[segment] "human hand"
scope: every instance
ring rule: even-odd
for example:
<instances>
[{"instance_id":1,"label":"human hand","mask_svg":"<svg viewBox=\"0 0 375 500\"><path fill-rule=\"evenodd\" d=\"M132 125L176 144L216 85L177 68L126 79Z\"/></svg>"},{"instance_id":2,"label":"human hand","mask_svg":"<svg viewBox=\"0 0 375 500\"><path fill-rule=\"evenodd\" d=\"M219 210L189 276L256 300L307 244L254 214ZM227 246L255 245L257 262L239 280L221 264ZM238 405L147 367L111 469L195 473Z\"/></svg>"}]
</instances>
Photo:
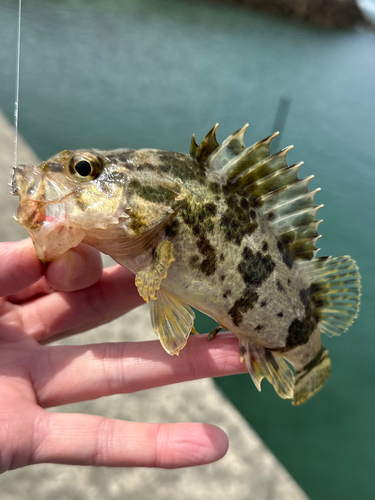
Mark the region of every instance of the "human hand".
<instances>
[{"instance_id":1,"label":"human hand","mask_svg":"<svg viewBox=\"0 0 375 500\"><path fill-rule=\"evenodd\" d=\"M245 372L245 367L239 362L237 341L233 335L219 334L213 342L206 342L206 335L192 336L179 357L171 357L164 352L158 340L133 343L108 343L78 346L52 346L42 345L63 336L73 335L112 320L142 303L134 284L134 276L119 265L102 271L100 254L90 246L80 245L43 269L29 239L16 243L0 243L0 472L31 464L48 462L70 464L105 466L138 466L172 468L200 465L218 460L227 452L228 440L224 432L215 426L197 423L155 424L130 422L91 415L50 413L46 408L121 393L129 393L150 388L189 380Z\"/></svg>"}]
</instances>

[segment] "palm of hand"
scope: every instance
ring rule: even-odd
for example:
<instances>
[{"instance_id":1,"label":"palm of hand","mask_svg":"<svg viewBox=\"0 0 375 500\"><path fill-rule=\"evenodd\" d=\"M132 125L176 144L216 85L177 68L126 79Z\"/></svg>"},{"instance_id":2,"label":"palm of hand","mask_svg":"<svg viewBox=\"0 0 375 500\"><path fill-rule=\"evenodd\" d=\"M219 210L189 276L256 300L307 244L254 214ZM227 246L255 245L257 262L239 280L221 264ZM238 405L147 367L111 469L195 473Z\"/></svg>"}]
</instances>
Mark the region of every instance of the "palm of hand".
<instances>
[{"instance_id":1,"label":"palm of hand","mask_svg":"<svg viewBox=\"0 0 375 500\"><path fill-rule=\"evenodd\" d=\"M45 272L37 259L30 241L0 245L0 371L0 472L35 463L48 462L89 465L124 466L180 467L212 462L222 457L227 450L227 439L223 431L211 425L194 423L172 424L155 424L128 422L91 415L73 414L62 414L46 411L47 407L91 399L111 394L131 392L196 378L225 375L245 371L238 359L236 340L225 334L211 343L206 342L204 336L191 338L180 358L167 356L157 341L151 342L85 345L81 346L46 346L41 344L63 336L73 335L118 317L142 302L134 287L134 277L119 265L102 272L99 254L89 247L82 246L50 265Z\"/></svg>"}]
</instances>

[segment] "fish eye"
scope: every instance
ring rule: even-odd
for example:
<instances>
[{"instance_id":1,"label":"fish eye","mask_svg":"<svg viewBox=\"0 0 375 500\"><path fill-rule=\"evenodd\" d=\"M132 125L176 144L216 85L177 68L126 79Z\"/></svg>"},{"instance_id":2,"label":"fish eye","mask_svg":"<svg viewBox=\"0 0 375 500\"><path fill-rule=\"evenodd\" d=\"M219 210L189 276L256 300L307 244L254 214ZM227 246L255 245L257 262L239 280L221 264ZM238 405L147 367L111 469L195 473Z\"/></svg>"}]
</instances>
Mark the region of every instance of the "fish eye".
<instances>
[{"instance_id":1,"label":"fish eye","mask_svg":"<svg viewBox=\"0 0 375 500\"><path fill-rule=\"evenodd\" d=\"M93 168L89 161L85 160L81 160L74 165L75 172L81 176L82 177L86 177L91 175L93 171Z\"/></svg>"},{"instance_id":2,"label":"fish eye","mask_svg":"<svg viewBox=\"0 0 375 500\"><path fill-rule=\"evenodd\" d=\"M98 177L102 170L102 163L99 157L89 153L84 155L74 156L71 160L69 167L70 174L77 180L81 182L85 182L90 181Z\"/></svg>"}]
</instances>

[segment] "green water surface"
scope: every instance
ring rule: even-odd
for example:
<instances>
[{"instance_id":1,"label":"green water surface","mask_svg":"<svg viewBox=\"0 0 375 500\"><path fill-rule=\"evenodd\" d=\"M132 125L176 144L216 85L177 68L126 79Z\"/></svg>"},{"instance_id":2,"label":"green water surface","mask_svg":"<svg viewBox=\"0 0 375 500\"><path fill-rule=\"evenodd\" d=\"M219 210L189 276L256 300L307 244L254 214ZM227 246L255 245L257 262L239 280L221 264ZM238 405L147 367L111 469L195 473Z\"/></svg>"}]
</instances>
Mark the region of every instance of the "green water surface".
<instances>
[{"instance_id":1,"label":"green water surface","mask_svg":"<svg viewBox=\"0 0 375 500\"><path fill-rule=\"evenodd\" d=\"M280 97L291 98L291 105L281 145L295 144L295 149L289 154L290 164L303 159L305 163L300 175L316 174L310 188L323 187L315 202L326 204L319 214L325 220L321 227L320 256L350 254L357 260L363 277L363 295L360 315L350 330L340 338L326 338L323 343L330 350L333 366L332 375L324 389L305 406L297 408L278 398L266 381L260 395L247 375L219 379L217 384L248 420L313 500L374 500L375 432L374 260L375 140L375 38L366 32L335 32L294 24L237 7L199 1L133 1L36 0L23 3L20 131L39 155L46 158L63 149L88 148L146 147L187 152L193 131L200 140L216 122L220 122L218 136L221 140L248 121L250 126L245 138L249 145L271 133ZM0 0L0 106L11 119L13 113L17 12L16 1ZM202 331L210 327L209 321L200 317L198 328Z\"/></svg>"}]
</instances>

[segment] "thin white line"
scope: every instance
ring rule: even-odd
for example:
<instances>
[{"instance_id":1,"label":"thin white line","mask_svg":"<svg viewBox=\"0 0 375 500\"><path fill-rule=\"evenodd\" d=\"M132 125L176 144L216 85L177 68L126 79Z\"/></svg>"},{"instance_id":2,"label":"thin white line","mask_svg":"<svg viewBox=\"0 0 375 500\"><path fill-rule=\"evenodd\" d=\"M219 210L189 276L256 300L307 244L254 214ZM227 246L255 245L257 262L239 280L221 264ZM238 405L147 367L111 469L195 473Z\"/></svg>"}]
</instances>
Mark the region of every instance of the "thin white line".
<instances>
[{"instance_id":1,"label":"thin white line","mask_svg":"<svg viewBox=\"0 0 375 500\"><path fill-rule=\"evenodd\" d=\"M20 75L20 59L21 37L21 20L22 0L19 0L18 21L17 56L16 84L15 87L15 103L14 114L15 136L15 140L14 138L15 146L14 163L14 167L17 166L18 146L18 121L19 111L18 113L19 105L19 97Z\"/></svg>"}]
</instances>

